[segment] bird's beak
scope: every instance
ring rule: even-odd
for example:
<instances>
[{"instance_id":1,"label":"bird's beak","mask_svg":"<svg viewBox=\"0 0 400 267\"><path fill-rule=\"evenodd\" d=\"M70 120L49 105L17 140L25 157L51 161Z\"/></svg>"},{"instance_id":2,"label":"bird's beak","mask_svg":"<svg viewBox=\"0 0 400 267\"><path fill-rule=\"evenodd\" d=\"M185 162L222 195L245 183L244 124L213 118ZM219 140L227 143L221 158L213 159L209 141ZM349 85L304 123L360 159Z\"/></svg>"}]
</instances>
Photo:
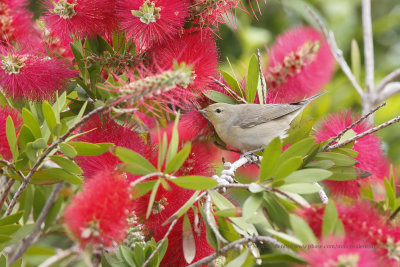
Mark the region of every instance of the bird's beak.
<instances>
[{"instance_id":1,"label":"bird's beak","mask_svg":"<svg viewBox=\"0 0 400 267\"><path fill-rule=\"evenodd\" d=\"M208 112L207 111L203 109L204 110L198 110L199 114L200 112L202 116L208 120L207 114Z\"/></svg>"}]
</instances>

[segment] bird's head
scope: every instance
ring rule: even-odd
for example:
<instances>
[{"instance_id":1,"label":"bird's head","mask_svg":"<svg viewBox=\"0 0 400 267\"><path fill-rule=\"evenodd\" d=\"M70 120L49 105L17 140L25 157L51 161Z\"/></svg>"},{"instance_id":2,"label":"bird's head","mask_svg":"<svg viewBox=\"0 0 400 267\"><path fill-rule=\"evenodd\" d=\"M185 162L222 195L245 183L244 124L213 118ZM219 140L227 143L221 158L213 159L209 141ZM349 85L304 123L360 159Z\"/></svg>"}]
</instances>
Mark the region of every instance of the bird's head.
<instances>
[{"instance_id":1,"label":"bird's head","mask_svg":"<svg viewBox=\"0 0 400 267\"><path fill-rule=\"evenodd\" d=\"M222 123L227 121L232 115L233 110L232 109L232 105L227 104L223 103L215 103L201 110L198 111L215 126L219 124L217 123Z\"/></svg>"}]
</instances>

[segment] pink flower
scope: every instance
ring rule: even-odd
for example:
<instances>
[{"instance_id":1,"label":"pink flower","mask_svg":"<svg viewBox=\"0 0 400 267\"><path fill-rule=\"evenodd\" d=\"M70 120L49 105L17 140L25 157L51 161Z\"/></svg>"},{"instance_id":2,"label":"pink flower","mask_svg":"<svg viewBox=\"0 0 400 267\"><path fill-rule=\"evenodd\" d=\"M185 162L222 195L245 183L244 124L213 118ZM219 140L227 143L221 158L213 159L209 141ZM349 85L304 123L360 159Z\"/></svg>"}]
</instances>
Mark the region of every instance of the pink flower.
<instances>
[{"instance_id":1,"label":"pink flower","mask_svg":"<svg viewBox=\"0 0 400 267\"><path fill-rule=\"evenodd\" d=\"M69 205L66 209L64 215L64 219L69 231L78 239L83 247L88 244L102 244L106 247L111 247L113 242L121 242L126 235L127 221L131 204L128 184L125 178L120 174L112 172L100 172L91 179L85 182L83 191L74 197Z\"/></svg>"},{"instance_id":2,"label":"pink flower","mask_svg":"<svg viewBox=\"0 0 400 267\"><path fill-rule=\"evenodd\" d=\"M116 26L115 23L115 1L109 0L45 0L44 7L48 10L44 18L50 30L62 39L66 39L72 35L82 38L87 37L92 37L98 34L104 36L109 35Z\"/></svg>"},{"instance_id":3,"label":"pink flower","mask_svg":"<svg viewBox=\"0 0 400 267\"><path fill-rule=\"evenodd\" d=\"M165 44L164 46L156 47L152 52L152 58L158 65L162 69L167 70L172 68L175 59L178 63L184 62L188 65L194 65L193 70L195 77L193 84L188 88L197 91L204 91L210 85L211 81L210 76L216 76L218 65L218 54L215 42L210 33L206 31L196 32L186 34Z\"/></svg>"},{"instance_id":4,"label":"pink flower","mask_svg":"<svg viewBox=\"0 0 400 267\"><path fill-rule=\"evenodd\" d=\"M184 0L120 0L118 4L117 12L122 30L126 31L128 37L133 39L138 47L145 49L149 48L154 44L161 44L177 35L182 28L188 13L188 1Z\"/></svg>"},{"instance_id":5,"label":"pink flower","mask_svg":"<svg viewBox=\"0 0 400 267\"><path fill-rule=\"evenodd\" d=\"M288 31L282 35L277 37L276 43L272 47L269 53L269 60L266 72L267 86L274 96L268 101L281 102L293 102L310 96L321 90L326 83L330 81L334 68L334 61L326 42L318 31L310 27L299 27Z\"/></svg>"},{"instance_id":6,"label":"pink flower","mask_svg":"<svg viewBox=\"0 0 400 267\"><path fill-rule=\"evenodd\" d=\"M228 21L231 25L235 26L235 22L236 18L230 14L235 14L235 10L240 2L240 1L236 0L216 1L212 2L208 0L192 0L193 4L192 10L192 14L194 22L199 24L203 27L208 27L210 26L217 27L219 23L224 23L226 19L222 16L227 15Z\"/></svg>"},{"instance_id":7,"label":"pink flower","mask_svg":"<svg viewBox=\"0 0 400 267\"><path fill-rule=\"evenodd\" d=\"M114 122L113 120L107 117L100 119L96 116L81 129L83 131L91 131L79 137L80 141L94 143L112 143L119 146L131 149L145 156L151 152L151 148L146 146L142 138L135 132ZM109 152L98 156L81 156L77 157L77 160L84 172L84 176L89 179L95 176L100 171L106 171L110 172L115 170L117 166L121 161L115 156Z\"/></svg>"},{"instance_id":8,"label":"pink flower","mask_svg":"<svg viewBox=\"0 0 400 267\"><path fill-rule=\"evenodd\" d=\"M4 49L1 50L0 84L8 96L19 99L34 100L40 100L51 97L56 91L60 91L65 88L68 81L75 76L76 72L69 69L65 63L60 60L37 56L32 54L19 53Z\"/></svg>"},{"instance_id":9,"label":"pink flower","mask_svg":"<svg viewBox=\"0 0 400 267\"><path fill-rule=\"evenodd\" d=\"M12 44L19 43L24 46L34 47L36 45L40 43L38 32L34 29L33 22L33 17L31 13L25 8L28 4L26 0L5 0L0 3L0 42L4 44Z\"/></svg>"},{"instance_id":10,"label":"pink flower","mask_svg":"<svg viewBox=\"0 0 400 267\"><path fill-rule=\"evenodd\" d=\"M22 124L22 122L21 118L19 118L17 111L14 110L9 108L4 107L0 107L0 154L4 159L8 160L12 158L12 154L9 146L6 134L6 122L9 115L12 119L17 132L16 133L18 136L19 128Z\"/></svg>"},{"instance_id":11,"label":"pink flower","mask_svg":"<svg viewBox=\"0 0 400 267\"><path fill-rule=\"evenodd\" d=\"M319 267L332 267L341 266L364 267L371 267L382 266L378 255L371 244L359 238L346 238L344 239L334 238L324 240L319 244L314 247L300 253L303 258L308 262L308 266Z\"/></svg>"},{"instance_id":12,"label":"pink flower","mask_svg":"<svg viewBox=\"0 0 400 267\"><path fill-rule=\"evenodd\" d=\"M373 134L371 134L360 139L355 142L353 149L359 153L356 159L360 164L356 167L369 172L373 175L367 178L368 179L345 181L325 181L325 183L330 189L333 194L340 195L345 195L354 198L358 198L360 191L360 185L370 182L382 182L383 178L389 176L389 162L383 155L380 146L380 139ZM341 113L337 115L330 115L328 119L323 122L316 133L317 141L319 142L335 136L344 129L355 121L349 111L345 113ZM358 134L371 128L366 122L362 122L353 128L353 131Z\"/></svg>"}]
</instances>

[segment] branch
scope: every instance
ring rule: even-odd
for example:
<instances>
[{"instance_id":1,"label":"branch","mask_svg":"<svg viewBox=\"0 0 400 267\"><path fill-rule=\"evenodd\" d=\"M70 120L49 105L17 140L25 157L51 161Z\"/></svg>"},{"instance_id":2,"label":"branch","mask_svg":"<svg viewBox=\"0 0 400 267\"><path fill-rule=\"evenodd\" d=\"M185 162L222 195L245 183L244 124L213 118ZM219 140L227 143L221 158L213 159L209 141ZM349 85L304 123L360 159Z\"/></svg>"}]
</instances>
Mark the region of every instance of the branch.
<instances>
[{"instance_id":1,"label":"branch","mask_svg":"<svg viewBox=\"0 0 400 267\"><path fill-rule=\"evenodd\" d=\"M360 123L372 114L376 112L377 110L386 105L386 102L382 103L382 104L375 108L367 114L363 116L358 120L343 130L331 140L322 148L321 148L320 152L323 152L327 150L332 144L338 140L349 130Z\"/></svg>"},{"instance_id":2,"label":"branch","mask_svg":"<svg viewBox=\"0 0 400 267\"><path fill-rule=\"evenodd\" d=\"M56 263L57 262L73 254L75 254L79 253L79 247L77 246L75 246L71 248L66 250L58 249L56 254L47 259L42 263L37 267L49 267Z\"/></svg>"},{"instance_id":3,"label":"branch","mask_svg":"<svg viewBox=\"0 0 400 267\"><path fill-rule=\"evenodd\" d=\"M362 16L363 32L364 50L365 72L366 76L365 78L366 92L371 93L374 88L374 61L373 38L372 33L371 10L371 0L362 0Z\"/></svg>"},{"instance_id":4,"label":"branch","mask_svg":"<svg viewBox=\"0 0 400 267\"><path fill-rule=\"evenodd\" d=\"M400 92L400 82L390 82L392 83L388 83L383 89L382 92L377 95L378 99L377 101L378 103L385 100L394 95Z\"/></svg>"},{"instance_id":5,"label":"branch","mask_svg":"<svg viewBox=\"0 0 400 267\"><path fill-rule=\"evenodd\" d=\"M15 165L12 163L6 160L2 159L0 159L0 163L1 163L12 169L21 177L22 181L26 180L25 179L25 177L21 171L16 169Z\"/></svg>"},{"instance_id":6,"label":"branch","mask_svg":"<svg viewBox=\"0 0 400 267\"><path fill-rule=\"evenodd\" d=\"M253 243L260 242L264 242L269 244L274 247L278 248L282 248L285 251L289 253L298 257L299 257L298 254L286 247L284 244L269 236L253 236L249 237L246 237L235 241L227 245L221 249L210 255L188 266L189 267L196 267L206 265L221 255L225 254L230 250L235 248L239 245L246 243L253 242Z\"/></svg>"},{"instance_id":7,"label":"branch","mask_svg":"<svg viewBox=\"0 0 400 267\"><path fill-rule=\"evenodd\" d=\"M399 77L400 79L400 68L395 70L382 79L378 84L375 89L375 91L379 92L380 91L384 90L384 89L389 83L398 79Z\"/></svg>"},{"instance_id":8,"label":"branch","mask_svg":"<svg viewBox=\"0 0 400 267\"><path fill-rule=\"evenodd\" d=\"M396 219L395 218L400 211L400 206L398 206L394 212L389 216L389 221L394 220L392 219Z\"/></svg>"},{"instance_id":9,"label":"branch","mask_svg":"<svg viewBox=\"0 0 400 267\"><path fill-rule=\"evenodd\" d=\"M161 172L157 172L155 173L151 173L143 176L134 181L133 180L130 184L131 189L132 188L138 184L146 180L156 176L165 176L165 174Z\"/></svg>"},{"instance_id":10,"label":"branch","mask_svg":"<svg viewBox=\"0 0 400 267\"><path fill-rule=\"evenodd\" d=\"M6 183L5 189L2 196L1 195L0 204L0 211L2 210L4 203L7 198L8 194L12 187L15 182L15 180L10 178L10 179L7 184Z\"/></svg>"},{"instance_id":11,"label":"branch","mask_svg":"<svg viewBox=\"0 0 400 267\"><path fill-rule=\"evenodd\" d=\"M331 146L326 149L326 151L330 151L334 149L342 147L361 138L365 136L373 133L377 131L387 127L391 125L400 121L400 116L397 117L391 120L381 124L380 125L363 132L343 142Z\"/></svg>"},{"instance_id":12,"label":"branch","mask_svg":"<svg viewBox=\"0 0 400 267\"><path fill-rule=\"evenodd\" d=\"M257 49L257 56L259 68L259 77L261 84L262 92L262 96L263 102L259 104L266 104L266 96L267 90L266 83L262 68L261 61L261 54L259 49Z\"/></svg>"},{"instance_id":13,"label":"branch","mask_svg":"<svg viewBox=\"0 0 400 267\"><path fill-rule=\"evenodd\" d=\"M211 198L210 194L207 193L206 196L206 200L204 206L206 218L205 218L208 224L214 233L216 237L224 243L226 244L229 243L220 233L214 224L212 224L211 219Z\"/></svg>"},{"instance_id":14,"label":"branch","mask_svg":"<svg viewBox=\"0 0 400 267\"><path fill-rule=\"evenodd\" d=\"M151 260L156 254L159 250L169 235L173 229L178 220L179 219L175 219L171 224L168 230L161 241L158 244L156 248L149 257L144 263L142 266L143 267L144 267L149 264Z\"/></svg>"},{"instance_id":15,"label":"branch","mask_svg":"<svg viewBox=\"0 0 400 267\"><path fill-rule=\"evenodd\" d=\"M27 175L18 189L10 203L6 211L4 216L8 216L12 211L16 203L23 192L29 183L33 175L37 170L42 163L46 158L59 144L63 142L78 128L92 117L95 115L115 106L121 102L126 100L128 97L123 97L107 105L99 107L95 109L83 117L70 128L58 139L51 144L41 155Z\"/></svg>"},{"instance_id":16,"label":"branch","mask_svg":"<svg viewBox=\"0 0 400 267\"><path fill-rule=\"evenodd\" d=\"M320 18L307 6L305 6L305 7L310 14L312 16L319 26L330 48L332 54L344 73L348 78L351 83L360 96L363 96L363 91L361 87L358 83L351 70L344 58L343 56L343 52L339 49L332 31L327 32L329 31L327 29Z\"/></svg>"},{"instance_id":17,"label":"branch","mask_svg":"<svg viewBox=\"0 0 400 267\"><path fill-rule=\"evenodd\" d=\"M13 255L9 260L9 265L12 265L16 260L22 256L32 243L33 241L41 230L42 225L47 216L47 215L56 199L57 198L60 191L64 185L66 183L63 181L56 184L53 189L36 222L36 224L34 228L31 233L22 240L22 244Z\"/></svg>"}]
</instances>

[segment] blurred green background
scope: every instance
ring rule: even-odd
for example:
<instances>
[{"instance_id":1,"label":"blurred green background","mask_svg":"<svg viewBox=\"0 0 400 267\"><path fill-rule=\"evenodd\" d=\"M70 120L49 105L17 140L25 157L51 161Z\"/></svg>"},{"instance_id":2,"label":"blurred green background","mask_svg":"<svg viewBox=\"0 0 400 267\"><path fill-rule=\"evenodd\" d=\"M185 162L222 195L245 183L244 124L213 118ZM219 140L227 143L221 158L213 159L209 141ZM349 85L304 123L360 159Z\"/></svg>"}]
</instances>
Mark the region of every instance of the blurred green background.
<instances>
[{"instance_id":1,"label":"blurred green background","mask_svg":"<svg viewBox=\"0 0 400 267\"><path fill-rule=\"evenodd\" d=\"M217 33L217 40L220 51L221 69L231 72L227 62L228 57L236 73L243 74L251 54L255 53L258 48L265 53L264 46L271 46L276 36L297 25L315 25L315 22L307 12L304 6L309 5L319 14L329 29L333 30L339 47L343 50L346 59L350 65L350 48L351 40L355 39L360 47L362 56L363 47L362 38L361 11L361 0L336 0L332 1L320 0L303 1L299 0L267 0L267 4L262 0L258 0L261 11L260 15L255 0L251 0L257 18L238 10L236 16L236 27L229 25L222 25ZM375 56L375 80L376 84L383 77L400 66L400 0L374 0L372 4L372 14ZM308 109L307 116L323 118L330 113L351 108L355 112L361 112L361 102L359 97L339 68L331 81L325 88L328 92ZM383 149L395 165L400 164L400 124L395 124L377 133L383 140ZM386 106L376 113L375 124L379 124L396 116L400 115L400 94L389 99ZM35 11L36 17L40 14L39 0L31 0L30 8ZM245 3L246 8L250 10L249 5ZM363 87L363 76L360 81Z\"/></svg>"}]
</instances>

